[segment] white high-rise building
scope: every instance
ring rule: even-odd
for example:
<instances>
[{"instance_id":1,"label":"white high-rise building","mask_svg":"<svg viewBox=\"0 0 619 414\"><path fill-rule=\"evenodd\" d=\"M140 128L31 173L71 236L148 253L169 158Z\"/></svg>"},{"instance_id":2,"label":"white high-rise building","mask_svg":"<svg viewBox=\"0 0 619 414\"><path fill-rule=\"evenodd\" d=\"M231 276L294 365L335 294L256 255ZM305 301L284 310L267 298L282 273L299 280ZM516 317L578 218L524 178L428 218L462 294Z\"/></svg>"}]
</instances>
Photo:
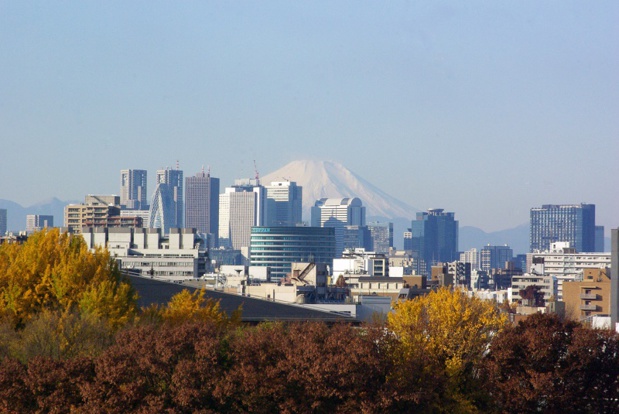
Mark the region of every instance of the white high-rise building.
<instances>
[{"instance_id":1,"label":"white high-rise building","mask_svg":"<svg viewBox=\"0 0 619 414\"><path fill-rule=\"evenodd\" d=\"M359 198L356 197L352 198L325 198L318 200L312 208L311 213L311 225L317 227L335 227L336 249L336 257L341 257L345 247L344 238L346 226L366 226L366 215L365 208Z\"/></svg>"},{"instance_id":2,"label":"white high-rise building","mask_svg":"<svg viewBox=\"0 0 619 414\"><path fill-rule=\"evenodd\" d=\"M148 208L147 199L147 170L127 169L123 169L121 172L120 197L120 202L122 207L131 210L143 210Z\"/></svg>"},{"instance_id":3,"label":"white high-rise building","mask_svg":"<svg viewBox=\"0 0 619 414\"><path fill-rule=\"evenodd\" d=\"M234 186L226 188L224 193L219 195L219 245L223 247L229 247L239 250L244 247L248 248L250 244L252 226L263 226L266 222L266 195L265 188L259 184L259 180L249 179L243 179L241 180L236 180Z\"/></svg>"},{"instance_id":4,"label":"white high-rise building","mask_svg":"<svg viewBox=\"0 0 619 414\"><path fill-rule=\"evenodd\" d=\"M285 181L281 182L271 182L271 184L265 187L266 191L268 215L268 223L265 225L274 226L294 226L302 222L302 187L297 185L295 181Z\"/></svg>"},{"instance_id":5,"label":"white high-rise building","mask_svg":"<svg viewBox=\"0 0 619 414\"><path fill-rule=\"evenodd\" d=\"M470 249L470 250L460 253L460 257L459 261L465 263L471 263L471 270L480 270L480 252L475 248Z\"/></svg>"}]
</instances>

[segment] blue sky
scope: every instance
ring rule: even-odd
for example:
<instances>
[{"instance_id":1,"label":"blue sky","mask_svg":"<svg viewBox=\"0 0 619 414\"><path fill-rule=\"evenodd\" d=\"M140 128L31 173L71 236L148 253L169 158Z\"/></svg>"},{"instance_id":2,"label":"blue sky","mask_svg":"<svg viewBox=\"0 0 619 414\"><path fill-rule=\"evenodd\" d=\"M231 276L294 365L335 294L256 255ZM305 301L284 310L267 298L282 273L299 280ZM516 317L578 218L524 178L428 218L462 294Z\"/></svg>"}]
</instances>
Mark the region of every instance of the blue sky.
<instances>
[{"instance_id":1,"label":"blue sky","mask_svg":"<svg viewBox=\"0 0 619 414\"><path fill-rule=\"evenodd\" d=\"M207 165L226 187L235 178L253 175L253 159L263 176L295 159L317 159L338 161L387 192L420 209L439 207L455 212L461 223L492 231L527 223L530 207L553 203L596 203L599 225L619 227L619 162L619 1L487 1L365 2L361 1L163 2L42 2L0 0L0 197L29 205L53 196L63 199L82 199L86 193L118 193L120 168L143 168L154 178L155 169L177 163L189 176Z\"/></svg>"}]
</instances>

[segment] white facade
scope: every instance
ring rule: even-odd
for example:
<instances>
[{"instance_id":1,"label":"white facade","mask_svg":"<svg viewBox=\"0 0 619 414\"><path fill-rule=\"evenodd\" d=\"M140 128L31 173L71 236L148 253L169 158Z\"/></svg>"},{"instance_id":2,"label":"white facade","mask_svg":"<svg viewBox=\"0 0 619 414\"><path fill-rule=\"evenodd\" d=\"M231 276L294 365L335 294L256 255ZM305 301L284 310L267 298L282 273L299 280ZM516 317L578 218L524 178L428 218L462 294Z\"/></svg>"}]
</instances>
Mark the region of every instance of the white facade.
<instances>
[{"instance_id":1,"label":"white facade","mask_svg":"<svg viewBox=\"0 0 619 414\"><path fill-rule=\"evenodd\" d=\"M171 280L181 280L196 279L201 277L207 272L207 256L206 251L202 246L202 240L198 238L194 229L171 229L168 237L162 237L160 229L101 228L100 228L88 228L82 234L90 250L99 247L106 247L110 253L120 264L122 270L135 273L143 276Z\"/></svg>"},{"instance_id":2,"label":"white facade","mask_svg":"<svg viewBox=\"0 0 619 414\"><path fill-rule=\"evenodd\" d=\"M315 227L335 227L336 249L336 256L340 257L344 249L344 231L346 226L366 226L366 211L359 198L355 197L353 198L325 198L318 200L312 208L311 213L311 225Z\"/></svg>"}]
</instances>

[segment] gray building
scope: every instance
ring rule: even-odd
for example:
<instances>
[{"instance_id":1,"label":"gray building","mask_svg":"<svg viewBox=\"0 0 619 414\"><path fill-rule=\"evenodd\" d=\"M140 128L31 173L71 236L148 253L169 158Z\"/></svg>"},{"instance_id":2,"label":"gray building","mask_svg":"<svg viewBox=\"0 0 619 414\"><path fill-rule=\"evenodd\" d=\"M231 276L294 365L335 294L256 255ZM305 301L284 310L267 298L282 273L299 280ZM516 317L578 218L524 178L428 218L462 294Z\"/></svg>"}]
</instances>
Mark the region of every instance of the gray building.
<instances>
[{"instance_id":1,"label":"gray building","mask_svg":"<svg viewBox=\"0 0 619 414\"><path fill-rule=\"evenodd\" d=\"M5 209L0 209L0 236L4 235L7 231L8 222L7 221L7 210Z\"/></svg>"},{"instance_id":2,"label":"gray building","mask_svg":"<svg viewBox=\"0 0 619 414\"><path fill-rule=\"evenodd\" d=\"M268 221L267 225L272 226L293 226L302 223L302 187L297 185L295 181L284 181L282 182L273 182L269 185L265 186L267 202L269 211L268 216Z\"/></svg>"},{"instance_id":3,"label":"gray building","mask_svg":"<svg viewBox=\"0 0 619 414\"><path fill-rule=\"evenodd\" d=\"M513 259L513 251L508 245L500 246L495 246L487 245L480 250L480 269L489 273L491 273L491 269L502 269L505 267L505 263Z\"/></svg>"},{"instance_id":4,"label":"gray building","mask_svg":"<svg viewBox=\"0 0 619 414\"><path fill-rule=\"evenodd\" d=\"M389 249L393 246L393 223L385 222L372 222L367 225L370 235L370 245L366 246L369 251L373 251L377 253L381 253L385 254L389 253Z\"/></svg>"},{"instance_id":5,"label":"gray building","mask_svg":"<svg viewBox=\"0 0 619 414\"><path fill-rule=\"evenodd\" d=\"M186 227L191 228L196 228L199 233L211 234L216 245L218 238L219 212L219 179L210 176L210 172L206 174L203 170L192 177L187 177L185 181L185 219Z\"/></svg>"},{"instance_id":6,"label":"gray building","mask_svg":"<svg viewBox=\"0 0 619 414\"><path fill-rule=\"evenodd\" d=\"M568 242L579 252L595 252L595 204L563 205L549 205L533 208L530 212L530 252L550 250L550 244L554 242Z\"/></svg>"},{"instance_id":7,"label":"gray building","mask_svg":"<svg viewBox=\"0 0 619 414\"><path fill-rule=\"evenodd\" d=\"M31 214L26 216L26 233L32 233L38 231L44 228L49 228L54 227L54 217L51 215L35 215Z\"/></svg>"},{"instance_id":8,"label":"gray building","mask_svg":"<svg viewBox=\"0 0 619 414\"><path fill-rule=\"evenodd\" d=\"M147 170L131 169L121 169L120 186L120 203L123 209L136 210L143 210L148 209L147 194Z\"/></svg>"},{"instance_id":9,"label":"gray building","mask_svg":"<svg viewBox=\"0 0 619 414\"><path fill-rule=\"evenodd\" d=\"M286 276L290 271L292 262L326 263L331 267L335 254L335 228L307 227L300 226L290 227L273 226L275 227L251 227L250 260L251 266L270 266L272 280L278 280Z\"/></svg>"},{"instance_id":10,"label":"gray building","mask_svg":"<svg viewBox=\"0 0 619 414\"><path fill-rule=\"evenodd\" d=\"M335 229L336 247L336 257L341 257L345 248L346 226L366 226L366 210L359 198L353 198L324 198L317 201L311 210L311 225L314 227L331 227Z\"/></svg>"}]
</instances>

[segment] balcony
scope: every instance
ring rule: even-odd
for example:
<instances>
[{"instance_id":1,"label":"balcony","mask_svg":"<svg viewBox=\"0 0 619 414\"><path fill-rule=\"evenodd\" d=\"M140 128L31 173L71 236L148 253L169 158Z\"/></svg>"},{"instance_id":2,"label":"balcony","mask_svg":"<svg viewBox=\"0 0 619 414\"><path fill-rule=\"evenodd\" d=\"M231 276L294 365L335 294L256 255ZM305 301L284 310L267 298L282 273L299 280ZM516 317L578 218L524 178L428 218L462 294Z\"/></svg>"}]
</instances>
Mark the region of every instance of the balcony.
<instances>
[{"instance_id":1,"label":"balcony","mask_svg":"<svg viewBox=\"0 0 619 414\"><path fill-rule=\"evenodd\" d=\"M585 311L597 311L598 309L597 305L591 304L587 304L589 305L582 305L580 306L580 310Z\"/></svg>"},{"instance_id":2,"label":"balcony","mask_svg":"<svg viewBox=\"0 0 619 414\"><path fill-rule=\"evenodd\" d=\"M598 300L598 295L593 293L583 293L581 294L580 295L580 299L583 300Z\"/></svg>"}]
</instances>

